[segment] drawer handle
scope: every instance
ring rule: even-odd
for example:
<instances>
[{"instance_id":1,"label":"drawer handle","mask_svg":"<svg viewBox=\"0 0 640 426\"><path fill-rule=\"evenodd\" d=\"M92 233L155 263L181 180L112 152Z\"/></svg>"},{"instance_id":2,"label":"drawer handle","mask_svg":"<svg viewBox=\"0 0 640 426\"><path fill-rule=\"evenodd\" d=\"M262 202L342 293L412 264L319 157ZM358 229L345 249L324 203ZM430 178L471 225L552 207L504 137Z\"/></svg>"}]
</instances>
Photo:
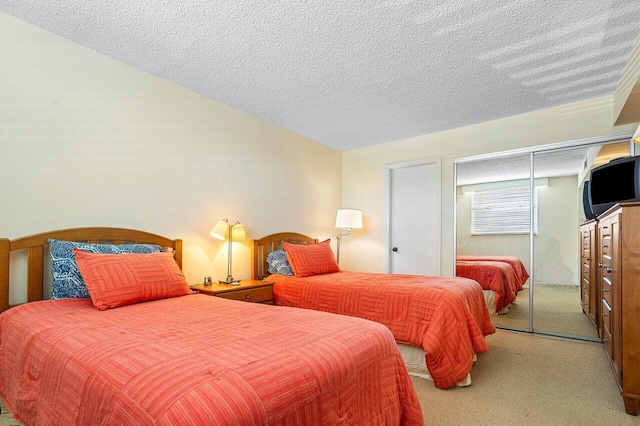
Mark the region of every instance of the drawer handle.
<instances>
[{"instance_id":1,"label":"drawer handle","mask_svg":"<svg viewBox=\"0 0 640 426\"><path fill-rule=\"evenodd\" d=\"M610 289L603 288L602 291L604 293L610 292Z\"/></svg>"},{"instance_id":2,"label":"drawer handle","mask_svg":"<svg viewBox=\"0 0 640 426\"><path fill-rule=\"evenodd\" d=\"M603 319L604 317L608 317L610 315L608 314L602 314Z\"/></svg>"},{"instance_id":3,"label":"drawer handle","mask_svg":"<svg viewBox=\"0 0 640 426\"><path fill-rule=\"evenodd\" d=\"M251 294L247 294L245 297L246 300L249 300L251 296L249 295Z\"/></svg>"}]
</instances>

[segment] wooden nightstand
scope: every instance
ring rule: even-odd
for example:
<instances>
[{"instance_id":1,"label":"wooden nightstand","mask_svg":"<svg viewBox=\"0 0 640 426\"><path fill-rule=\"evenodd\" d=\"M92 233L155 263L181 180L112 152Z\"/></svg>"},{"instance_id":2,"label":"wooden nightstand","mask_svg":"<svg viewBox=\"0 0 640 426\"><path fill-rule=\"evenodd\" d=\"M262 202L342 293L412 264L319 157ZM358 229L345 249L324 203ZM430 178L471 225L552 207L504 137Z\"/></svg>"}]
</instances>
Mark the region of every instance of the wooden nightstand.
<instances>
[{"instance_id":1,"label":"wooden nightstand","mask_svg":"<svg viewBox=\"0 0 640 426\"><path fill-rule=\"evenodd\" d=\"M242 301L267 304L273 304L273 283L257 280L241 280L240 285L234 285L215 283L206 287L204 284L192 285L191 289L207 295Z\"/></svg>"}]
</instances>

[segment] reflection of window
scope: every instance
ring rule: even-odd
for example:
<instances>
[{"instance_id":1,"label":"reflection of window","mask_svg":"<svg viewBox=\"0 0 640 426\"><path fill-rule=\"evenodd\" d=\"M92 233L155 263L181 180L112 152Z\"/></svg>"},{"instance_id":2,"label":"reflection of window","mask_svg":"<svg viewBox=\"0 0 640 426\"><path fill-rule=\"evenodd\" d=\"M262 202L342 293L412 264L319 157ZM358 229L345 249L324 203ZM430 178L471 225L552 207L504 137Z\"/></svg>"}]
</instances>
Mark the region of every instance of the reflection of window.
<instances>
[{"instance_id":1,"label":"reflection of window","mask_svg":"<svg viewBox=\"0 0 640 426\"><path fill-rule=\"evenodd\" d=\"M474 192L472 196L471 234L528 234L530 230L530 190L527 186L522 188L514 188ZM538 233L538 199L537 188L534 192L534 233Z\"/></svg>"}]
</instances>

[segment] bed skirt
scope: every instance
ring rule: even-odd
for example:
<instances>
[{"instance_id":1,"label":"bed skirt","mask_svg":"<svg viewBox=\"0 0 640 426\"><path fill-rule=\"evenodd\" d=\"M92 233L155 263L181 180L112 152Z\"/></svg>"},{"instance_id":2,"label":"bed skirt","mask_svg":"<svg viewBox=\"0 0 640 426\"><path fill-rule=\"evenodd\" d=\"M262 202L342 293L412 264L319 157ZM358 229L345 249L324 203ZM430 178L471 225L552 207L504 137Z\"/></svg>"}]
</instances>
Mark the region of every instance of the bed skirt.
<instances>
[{"instance_id":1,"label":"bed skirt","mask_svg":"<svg viewBox=\"0 0 640 426\"><path fill-rule=\"evenodd\" d=\"M501 315L505 314L509 312L509 306L505 306L503 309L496 313L495 310L495 292L492 290L482 290L486 304L490 314L496 314Z\"/></svg>"},{"instance_id":2,"label":"bed skirt","mask_svg":"<svg viewBox=\"0 0 640 426\"><path fill-rule=\"evenodd\" d=\"M406 344L397 343L408 371L410 375L420 377L431 381L432 379L426 366L426 362L424 349ZM455 384L460 387L470 386L471 382L470 372L462 381ZM477 355L474 355L474 363L477 359Z\"/></svg>"}]
</instances>

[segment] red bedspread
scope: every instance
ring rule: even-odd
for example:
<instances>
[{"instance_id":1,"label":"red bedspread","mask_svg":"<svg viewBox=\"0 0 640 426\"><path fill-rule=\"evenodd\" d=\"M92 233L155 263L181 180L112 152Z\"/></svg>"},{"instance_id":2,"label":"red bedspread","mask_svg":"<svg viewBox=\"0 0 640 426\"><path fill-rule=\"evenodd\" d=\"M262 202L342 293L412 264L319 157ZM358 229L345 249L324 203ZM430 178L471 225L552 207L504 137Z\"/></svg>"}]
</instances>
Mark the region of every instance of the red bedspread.
<instances>
[{"instance_id":1,"label":"red bedspread","mask_svg":"<svg viewBox=\"0 0 640 426\"><path fill-rule=\"evenodd\" d=\"M479 261L456 261L456 276L468 278L477 281L484 290L491 290L495 291L494 308L497 313L514 301L517 295L519 285L519 281L510 265L503 262Z\"/></svg>"},{"instance_id":2,"label":"red bedspread","mask_svg":"<svg viewBox=\"0 0 640 426\"><path fill-rule=\"evenodd\" d=\"M484 255L459 255L456 260L463 261L496 261L508 263L512 268L518 280L518 291L522 290L525 283L529 277L529 275L522 261L518 257L512 256Z\"/></svg>"},{"instance_id":3,"label":"red bedspread","mask_svg":"<svg viewBox=\"0 0 640 426\"><path fill-rule=\"evenodd\" d=\"M232 301L204 295L191 295L98 311L87 298L35 302L13 308L0 315L0 394L17 419L27 424L74 425L155 425L378 424L424 424L418 400L392 335L385 327L368 321L323 313Z\"/></svg>"},{"instance_id":4,"label":"red bedspread","mask_svg":"<svg viewBox=\"0 0 640 426\"><path fill-rule=\"evenodd\" d=\"M369 319L387 325L397 341L424 348L427 367L437 387L448 388L463 380L471 370L474 354L488 351L488 345L484 336L495 332L480 287L476 282L461 278L430 277L426 276L343 272L300 278L275 274L267 279L274 282L274 300L277 305L291 306L319 310Z\"/></svg>"}]
</instances>

